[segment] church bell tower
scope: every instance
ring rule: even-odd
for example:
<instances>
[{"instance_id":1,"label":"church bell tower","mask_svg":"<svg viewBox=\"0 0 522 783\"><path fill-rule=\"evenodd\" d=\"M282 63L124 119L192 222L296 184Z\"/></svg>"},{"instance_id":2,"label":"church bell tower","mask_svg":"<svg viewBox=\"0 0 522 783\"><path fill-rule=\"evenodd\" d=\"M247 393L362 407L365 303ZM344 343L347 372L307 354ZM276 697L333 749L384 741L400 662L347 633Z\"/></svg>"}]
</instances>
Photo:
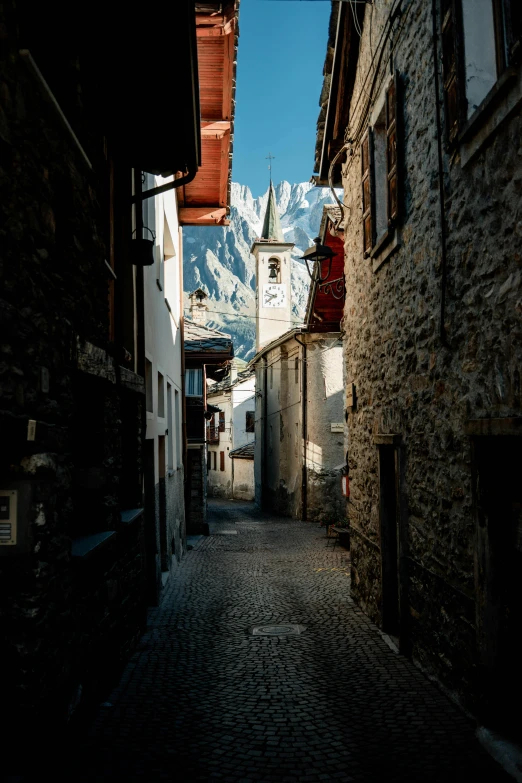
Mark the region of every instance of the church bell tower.
<instances>
[{"instance_id":1,"label":"church bell tower","mask_svg":"<svg viewBox=\"0 0 522 783\"><path fill-rule=\"evenodd\" d=\"M285 243L276 203L276 199L272 181L270 181L268 199L261 237L256 239L251 249L256 261L256 352L292 328L291 309L291 252L294 243Z\"/></svg>"}]
</instances>

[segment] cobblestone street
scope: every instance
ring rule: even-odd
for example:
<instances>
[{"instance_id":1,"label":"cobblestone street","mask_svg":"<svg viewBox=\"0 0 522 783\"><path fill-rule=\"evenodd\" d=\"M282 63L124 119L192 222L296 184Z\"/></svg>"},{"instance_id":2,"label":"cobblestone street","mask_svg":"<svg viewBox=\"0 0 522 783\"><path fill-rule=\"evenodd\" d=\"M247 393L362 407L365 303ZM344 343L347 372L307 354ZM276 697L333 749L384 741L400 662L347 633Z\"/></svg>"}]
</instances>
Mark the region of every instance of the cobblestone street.
<instances>
[{"instance_id":1,"label":"cobblestone street","mask_svg":"<svg viewBox=\"0 0 522 783\"><path fill-rule=\"evenodd\" d=\"M327 540L324 530L316 525L267 517L248 504L211 501L209 537L199 539L174 576L160 608L150 612L148 630L115 691L101 710L82 749L83 770L73 779L99 781L216 780L257 783L263 781L442 781L509 780L475 741L473 725L405 657L398 655L349 598L349 552ZM252 636L253 625L288 624L306 626L298 636Z\"/></svg>"}]
</instances>

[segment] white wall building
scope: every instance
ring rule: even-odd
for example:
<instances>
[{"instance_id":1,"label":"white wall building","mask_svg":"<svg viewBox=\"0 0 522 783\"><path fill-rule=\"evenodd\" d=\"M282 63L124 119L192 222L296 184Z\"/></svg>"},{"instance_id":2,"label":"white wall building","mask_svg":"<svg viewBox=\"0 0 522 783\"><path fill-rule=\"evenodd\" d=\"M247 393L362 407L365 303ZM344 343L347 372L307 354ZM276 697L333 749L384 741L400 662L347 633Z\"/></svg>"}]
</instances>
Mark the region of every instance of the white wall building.
<instances>
[{"instance_id":1,"label":"white wall building","mask_svg":"<svg viewBox=\"0 0 522 783\"><path fill-rule=\"evenodd\" d=\"M207 453L208 493L216 497L221 497L248 500L254 500L254 455L253 451L255 414L255 374L250 371L238 372L238 362L232 363L230 376L223 381L209 387L207 395L210 402L222 412L214 414L214 420L209 422L207 433L208 449ZM252 448L244 449L250 443Z\"/></svg>"},{"instance_id":2,"label":"white wall building","mask_svg":"<svg viewBox=\"0 0 522 783\"><path fill-rule=\"evenodd\" d=\"M145 480L148 484L148 497L154 497L153 509L149 503L148 535L152 535L151 524L156 538L156 576L158 596L173 566L183 555L185 544L183 451L182 334L180 320L182 312L182 242L178 216L177 191L171 190L143 202L143 224L154 233L144 232L143 237L154 237L154 265L144 267L144 289L146 414ZM146 174L144 189L152 188L168 180Z\"/></svg>"}]
</instances>

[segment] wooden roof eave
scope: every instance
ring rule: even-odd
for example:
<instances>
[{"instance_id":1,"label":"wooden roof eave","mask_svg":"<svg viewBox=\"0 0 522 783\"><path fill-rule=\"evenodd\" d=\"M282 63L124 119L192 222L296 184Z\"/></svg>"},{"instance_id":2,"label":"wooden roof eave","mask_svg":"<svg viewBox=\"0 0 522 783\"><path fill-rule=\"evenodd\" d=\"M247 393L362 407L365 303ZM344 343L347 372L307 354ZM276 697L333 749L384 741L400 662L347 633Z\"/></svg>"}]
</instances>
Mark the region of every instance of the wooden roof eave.
<instances>
[{"instance_id":1,"label":"wooden roof eave","mask_svg":"<svg viewBox=\"0 0 522 783\"><path fill-rule=\"evenodd\" d=\"M224 44L218 46L215 54L213 44L209 43L205 51L210 52L211 62L217 55L219 60L211 70L210 82L207 62L206 79L201 78L202 114L201 131L202 163L195 178L179 195L181 225L227 226L230 222L227 218L230 208L232 168L232 151L235 107L235 83L237 42L238 0L229 0L222 15L196 14L197 39L205 46L204 41L210 38L221 38ZM207 96L211 101L213 79L219 79L216 85L217 93L222 95L220 106L213 102L212 118L205 115L205 83L207 87ZM216 141L220 141L219 160L217 164ZM202 198L203 193L210 198Z\"/></svg>"},{"instance_id":2,"label":"wooden roof eave","mask_svg":"<svg viewBox=\"0 0 522 783\"><path fill-rule=\"evenodd\" d=\"M318 122L317 146L321 146L320 160L317 169L318 173L314 177L316 186L329 186L328 175L331 162L344 143L344 132L349 120L349 112L359 52L360 40L354 29L353 16L349 13L347 4L340 3L338 17L330 84L325 121L321 140ZM359 5L356 12L361 14L360 23L364 19L365 5L359 13ZM334 182L335 187L340 183Z\"/></svg>"}]
</instances>

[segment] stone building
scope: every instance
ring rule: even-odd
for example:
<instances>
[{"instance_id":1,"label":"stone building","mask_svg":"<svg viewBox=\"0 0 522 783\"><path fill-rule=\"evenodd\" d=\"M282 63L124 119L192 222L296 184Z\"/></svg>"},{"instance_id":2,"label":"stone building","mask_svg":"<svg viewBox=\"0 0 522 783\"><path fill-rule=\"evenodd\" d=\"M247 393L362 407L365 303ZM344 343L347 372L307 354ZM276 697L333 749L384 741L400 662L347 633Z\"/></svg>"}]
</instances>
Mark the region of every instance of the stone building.
<instances>
[{"instance_id":1,"label":"stone building","mask_svg":"<svg viewBox=\"0 0 522 783\"><path fill-rule=\"evenodd\" d=\"M522 309L521 264L522 126L521 3L461 0L377 0L371 4L333 3L317 137L316 184L343 186L344 204L346 300L343 321L346 440L351 482L350 522L353 595L363 609L458 700L485 722L508 734L520 733L521 676L518 656L521 574L521 409Z\"/></svg>"},{"instance_id":2,"label":"stone building","mask_svg":"<svg viewBox=\"0 0 522 783\"><path fill-rule=\"evenodd\" d=\"M163 263L178 245L177 223L206 220L203 214L177 211L176 200L186 209L202 209L225 209L229 191L231 120L223 115L232 105L238 3L223 3L216 18L185 0L163 10L162 21L178 40L176 47L157 46L157 36L143 34L142 21L134 15L121 15L94 1L81 14L60 3L50 8L20 0L9 0L1 6L0 146L2 151L0 342L0 564L2 649L9 674L1 694L5 744L23 734L35 758L42 747L51 752L60 729L82 708L98 700L128 658L144 628L147 605L158 600L158 571L161 567L158 517L151 502L155 494L154 462L161 432L151 433L154 446L152 467L146 446L147 410L151 389L160 414L159 374L164 363L164 408L168 410L168 376L180 388L182 370L176 357L167 370L166 346L158 336L157 303L151 295ZM198 51L216 35L216 25L223 28L218 48L228 67L219 71L216 119L229 125L208 133L209 118L201 122L198 89ZM219 190L202 201L195 184L204 144L214 147L218 139L227 163L214 178ZM151 242L141 225L149 225L142 201L155 200L159 242ZM162 316L179 318L179 300L165 303L168 281L161 300ZM164 553L183 526L181 505ZM181 417L172 430L180 442ZM156 364L147 372L147 351ZM13 754L6 765L25 762Z\"/></svg>"},{"instance_id":3,"label":"stone building","mask_svg":"<svg viewBox=\"0 0 522 783\"><path fill-rule=\"evenodd\" d=\"M327 209L321 227L321 241L330 245L336 261L315 263L310 270L312 277L304 325L291 328L291 244L284 243L274 192L271 187L261 236L254 244L252 250L256 258L257 304L256 308L257 324L256 343L259 349L250 364L256 372L255 445L255 500L259 506L287 516L330 524L345 518L345 502L341 492L341 469L344 464L343 423L342 351L339 321L344 300L342 240L328 229L331 225ZM338 300L332 294L340 282Z\"/></svg>"}]
</instances>

